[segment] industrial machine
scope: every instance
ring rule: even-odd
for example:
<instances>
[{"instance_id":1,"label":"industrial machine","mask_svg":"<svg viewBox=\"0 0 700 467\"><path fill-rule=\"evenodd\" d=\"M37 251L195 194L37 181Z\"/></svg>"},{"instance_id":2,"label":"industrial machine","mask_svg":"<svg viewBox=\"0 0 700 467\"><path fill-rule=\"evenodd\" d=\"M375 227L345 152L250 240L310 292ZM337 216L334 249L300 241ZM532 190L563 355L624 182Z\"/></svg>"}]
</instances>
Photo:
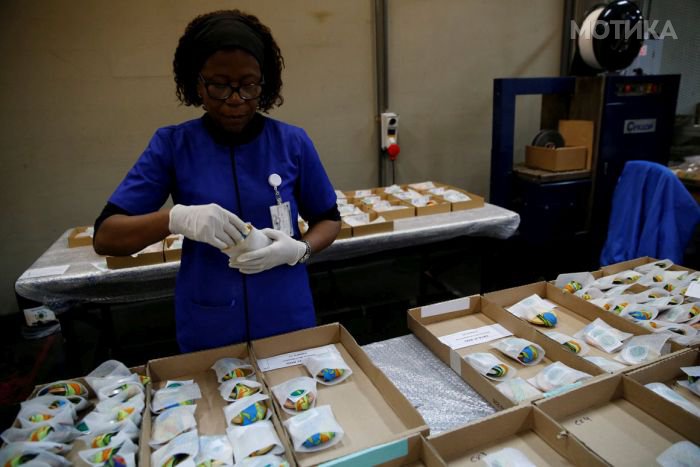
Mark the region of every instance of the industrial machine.
<instances>
[{"instance_id":1,"label":"industrial machine","mask_svg":"<svg viewBox=\"0 0 700 467\"><path fill-rule=\"evenodd\" d=\"M552 264L543 266L544 272L577 267L590 270L597 267L601 249L606 237L613 192L624 165L628 160L647 160L666 164L669 157L680 75L660 75L626 74L621 72L635 60L643 42L634 36L613 38L597 33L579 37L570 69L576 76L544 78L498 79L494 81L491 180L490 202L517 211L521 216L520 240L534 257L551 259ZM515 114L515 104L517 95L542 95L541 129L556 129L558 120L591 120L595 125L590 169L562 172L546 172L513 165ZM631 21L626 27L634 30L634 23L644 19L631 1L620 0L594 8L586 17L581 34L608 21Z\"/></svg>"}]
</instances>

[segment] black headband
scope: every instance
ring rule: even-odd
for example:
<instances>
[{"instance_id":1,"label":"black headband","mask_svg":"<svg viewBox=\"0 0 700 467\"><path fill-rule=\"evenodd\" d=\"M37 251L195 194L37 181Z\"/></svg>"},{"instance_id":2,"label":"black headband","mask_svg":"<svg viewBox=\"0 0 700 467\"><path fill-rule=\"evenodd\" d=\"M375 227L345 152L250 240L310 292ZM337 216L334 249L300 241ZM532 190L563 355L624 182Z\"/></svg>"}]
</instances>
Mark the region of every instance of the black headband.
<instances>
[{"instance_id":1,"label":"black headband","mask_svg":"<svg viewBox=\"0 0 700 467\"><path fill-rule=\"evenodd\" d=\"M251 54L258 62L262 70L264 62L264 45L261 39L252 28L239 19L228 17L214 17L205 22L201 30L197 34L194 39L195 47L199 50L207 57L219 50L227 48L240 48Z\"/></svg>"}]
</instances>

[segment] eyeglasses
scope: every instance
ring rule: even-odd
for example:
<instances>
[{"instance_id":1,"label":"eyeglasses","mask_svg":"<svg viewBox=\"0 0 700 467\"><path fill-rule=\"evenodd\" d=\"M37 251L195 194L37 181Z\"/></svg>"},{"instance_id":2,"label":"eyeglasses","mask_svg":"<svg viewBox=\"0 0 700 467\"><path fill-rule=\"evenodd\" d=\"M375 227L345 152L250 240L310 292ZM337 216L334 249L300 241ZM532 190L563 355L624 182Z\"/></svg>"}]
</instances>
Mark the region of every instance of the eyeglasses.
<instances>
[{"instance_id":1,"label":"eyeglasses","mask_svg":"<svg viewBox=\"0 0 700 467\"><path fill-rule=\"evenodd\" d=\"M200 73L199 78L203 84L209 97L216 100L226 100L233 95L234 92L238 94L242 100L252 100L258 98L262 93L262 86L265 82L245 84L237 87L224 83L211 82L204 79L204 78Z\"/></svg>"}]
</instances>

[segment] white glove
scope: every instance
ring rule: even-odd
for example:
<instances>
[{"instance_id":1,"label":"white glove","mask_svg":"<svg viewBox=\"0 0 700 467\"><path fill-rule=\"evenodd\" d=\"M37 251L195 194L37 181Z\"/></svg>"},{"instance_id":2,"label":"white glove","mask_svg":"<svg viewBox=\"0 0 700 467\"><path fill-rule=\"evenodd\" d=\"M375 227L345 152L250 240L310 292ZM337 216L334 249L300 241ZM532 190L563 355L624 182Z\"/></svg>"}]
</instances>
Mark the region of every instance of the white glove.
<instances>
[{"instance_id":1,"label":"white glove","mask_svg":"<svg viewBox=\"0 0 700 467\"><path fill-rule=\"evenodd\" d=\"M207 205L196 205L192 206L176 205L171 209L169 216L169 231L174 234L182 234L189 239L210 244L216 248L223 249L230 247L243 240L244 236L241 232L247 232L248 227L239 217L216 204L212 203Z\"/></svg>"},{"instance_id":2,"label":"white glove","mask_svg":"<svg viewBox=\"0 0 700 467\"><path fill-rule=\"evenodd\" d=\"M236 258L229 261L229 267L235 268L239 269L241 273L248 274L253 274L261 272L283 264L294 265L302 258L306 251L306 243L294 239L285 233L274 229L265 228L260 231L273 241L271 245L249 252L242 254Z\"/></svg>"}]
</instances>

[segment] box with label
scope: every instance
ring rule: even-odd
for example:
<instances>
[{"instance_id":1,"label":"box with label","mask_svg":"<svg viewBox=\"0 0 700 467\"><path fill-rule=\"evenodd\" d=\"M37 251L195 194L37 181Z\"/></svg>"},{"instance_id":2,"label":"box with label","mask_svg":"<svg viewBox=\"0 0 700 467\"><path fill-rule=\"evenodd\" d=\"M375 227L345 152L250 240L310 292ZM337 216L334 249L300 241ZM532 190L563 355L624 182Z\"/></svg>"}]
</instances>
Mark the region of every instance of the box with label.
<instances>
[{"instance_id":1,"label":"box with label","mask_svg":"<svg viewBox=\"0 0 700 467\"><path fill-rule=\"evenodd\" d=\"M335 419L345 433L340 442L326 449L313 452L295 452L295 459L300 466L316 465L334 459L358 453L383 444L394 442L418 433L427 434L428 429L422 417L386 376L375 366L344 327L336 323L258 340L251 342L251 353L267 386L272 387L301 376L311 376L302 362L305 356L318 356L339 355L351 371L350 376L336 384L328 385L317 383L317 396L315 407L329 406ZM289 420L291 416L284 411L275 398L274 405L282 420Z\"/></svg>"},{"instance_id":2,"label":"box with label","mask_svg":"<svg viewBox=\"0 0 700 467\"><path fill-rule=\"evenodd\" d=\"M250 357L247 344L237 344L218 348L157 359L148 362L147 369L154 391L162 388L167 381L181 381L194 380L199 386L202 398L195 401L196 407L195 416L199 436L214 435L226 435L227 425L223 409L230 403L223 399L219 391L219 384L216 373L211 368L219 359L231 357L242 360L254 365ZM151 432L155 416L151 414L149 406L144 412L140 442L141 446L138 457L140 467L151 467L151 454L155 451L148 444L151 438ZM292 460L291 451L282 432L278 417L273 414L271 420L285 449L283 457ZM245 377L249 379L256 380L263 384L259 373ZM262 393L268 395L268 388L262 385Z\"/></svg>"},{"instance_id":3,"label":"box with label","mask_svg":"<svg viewBox=\"0 0 700 467\"><path fill-rule=\"evenodd\" d=\"M540 282L485 294L483 299L500 307L508 313L507 309L514 309L513 305L536 294L545 301L544 306L549 310L551 306L556 317L556 325L550 328L528 324L549 340L557 341L558 336L553 333L559 333L574 338L568 346L563 338L559 340L562 346L576 352L581 357L593 360L605 358L610 372L623 371L633 367L650 363L650 361L644 361L637 364L632 364L619 361L615 358L620 355L625 341L635 336L652 335L650 331L628 320L557 288L553 284L545 282ZM580 331L598 319L602 320L604 324L624 333L633 334L629 338L624 340L617 348L606 351L594 343L574 336ZM669 340L662 350L666 353L682 350L683 346ZM525 318L517 318L526 323Z\"/></svg>"},{"instance_id":4,"label":"box with label","mask_svg":"<svg viewBox=\"0 0 700 467\"><path fill-rule=\"evenodd\" d=\"M563 428L535 406L529 405L506 410L456 429L429 438L428 442L448 466L482 465L486 457L494 465L569 465L602 466L607 464L573 436L561 436ZM502 456L512 456L510 462L497 460ZM515 459L521 459L520 464ZM528 461L532 464L523 463Z\"/></svg>"},{"instance_id":5,"label":"box with label","mask_svg":"<svg viewBox=\"0 0 700 467\"><path fill-rule=\"evenodd\" d=\"M163 263L165 261L164 250L164 241L160 241L151 245L150 245L139 252L132 255L124 256L106 256L106 262L108 269L119 269L140 266L150 265Z\"/></svg>"},{"instance_id":6,"label":"box with label","mask_svg":"<svg viewBox=\"0 0 700 467\"><path fill-rule=\"evenodd\" d=\"M656 465L656 458L677 442L687 441L700 445L700 435L697 418L669 401L650 397L649 391L638 383L625 376L618 374L599 380L584 387L547 399L541 399L535 402L536 406L565 428L561 436L573 435L597 455L611 465Z\"/></svg>"},{"instance_id":7,"label":"box with label","mask_svg":"<svg viewBox=\"0 0 700 467\"><path fill-rule=\"evenodd\" d=\"M655 385L661 384L672 390L695 407L687 406L700 416L700 374L700 352L696 349L687 349L686 351L677 353L655 363L627 372L627 376L642 385L650 384ZM661 397L655 394L654 397ZM680 401L683 405L685 402Z\"/></svg>"},{"instance_id":8,"label":"box with label","mask_svg":"<svg viewBox=\"0 0 700 467\"><path fill-rule=\"evenodd\" d=\"M80 226L72 229L68 236L68 247L71 248L86 246L93 246L93 226Z\"/></svg>"},{"instance_id":9,"label":"box with label","mask_svg":"<svg viewBox=\"0 0 700 467\"><path fill-rule=\"evenodd\" d=\"M562 390L580 385L602 373L601 369L567 351L564 347L536 332L534 328L492 303L487 302L477 295L412 309L408 311L408 327L427 347L456 372L483 397L497 409L508 408ZM587 374L578 380L545 388L537 388L534 384L542 371L556 361L574 370ZM491 345L504 342L508 337L515 337L529 341L534 348L517 349L510 357ZM497 358L501 365L501 371L487 376L487 369L474 367L475 357L480 360ZM503 371L502 364L508 366Z\"/></svg>"}]
</instances>

